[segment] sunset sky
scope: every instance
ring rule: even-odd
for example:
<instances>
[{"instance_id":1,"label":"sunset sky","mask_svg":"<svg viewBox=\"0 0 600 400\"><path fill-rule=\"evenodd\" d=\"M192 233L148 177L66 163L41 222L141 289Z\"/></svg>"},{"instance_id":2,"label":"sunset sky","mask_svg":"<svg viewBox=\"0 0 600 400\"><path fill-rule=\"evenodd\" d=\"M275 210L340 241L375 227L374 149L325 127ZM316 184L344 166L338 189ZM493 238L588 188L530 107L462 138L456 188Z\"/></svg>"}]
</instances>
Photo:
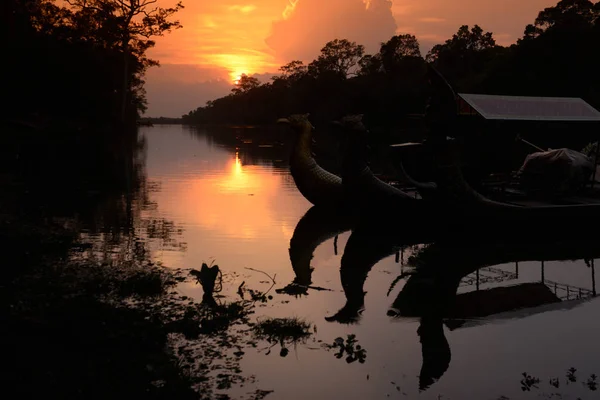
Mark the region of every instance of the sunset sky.
<instances>
[{"instance_id":1,"label":"sunset sky","mask_svg":"<svg viewBox=\"0 0 600 400\"><path fill-rule=\"evenodd\" d=\"M558 0L513 0L491 1L469 0L249 0L183 0L185 8L177 15L184 28L157 39L157 45L149 54L161 62L161 67L151 69L147 76L147 90L149 105L146 115L178 117L214 98L220 97L228 93L235 78L244 73L251 75L258 74L258 78L265 81L283 64L296 59L308 62L313 60L327 41L337 38L346 38L364 45L368 53L376 53L380 43L397 34L408 33L416 35L420 42L424 54L435 44L445 41L463 25L479 24L485 31L492 31L499 44L509 45L521 36L526 25L532 23L540 10L556 4ZM173 6L177 0L158 0L161 7Z\"/></svg>"}]
</instances>

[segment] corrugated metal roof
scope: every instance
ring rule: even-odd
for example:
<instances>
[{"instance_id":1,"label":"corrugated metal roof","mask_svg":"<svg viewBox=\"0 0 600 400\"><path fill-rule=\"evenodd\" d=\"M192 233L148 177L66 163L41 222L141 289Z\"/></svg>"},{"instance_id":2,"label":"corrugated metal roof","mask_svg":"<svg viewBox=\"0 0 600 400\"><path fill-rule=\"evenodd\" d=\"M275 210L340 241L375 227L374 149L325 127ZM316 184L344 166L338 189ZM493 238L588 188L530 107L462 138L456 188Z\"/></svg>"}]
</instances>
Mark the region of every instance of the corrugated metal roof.
<instances>
[{"instance_id":1,"label":"corrugated metal roof","mask_svg":"<svg viewBox=\"0 0 600 400\"><path fill-rule=\"evenodd\" d=\"M482 116L486 119L491 120L568 121L593 121L600 122L600 112L580 98L503 96L459 93L458 96L464 100Z\"/></svg>"}]
</instances>

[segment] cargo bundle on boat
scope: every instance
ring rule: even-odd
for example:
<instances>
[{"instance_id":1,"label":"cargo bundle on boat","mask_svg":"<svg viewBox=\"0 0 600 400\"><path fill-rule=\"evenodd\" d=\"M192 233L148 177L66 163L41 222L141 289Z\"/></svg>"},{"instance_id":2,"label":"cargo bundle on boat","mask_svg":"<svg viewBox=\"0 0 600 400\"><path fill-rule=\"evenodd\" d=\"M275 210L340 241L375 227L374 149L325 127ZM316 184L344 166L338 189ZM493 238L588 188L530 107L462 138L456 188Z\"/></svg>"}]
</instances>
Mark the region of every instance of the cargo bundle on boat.
<instances>
[{"instance_id":1,"label":"cargo bundle on boat","mask_svg":"<svg viewBox=\"0 0 600 400\"><path fill-rule=\"evenodd\" d=\"M454 95L456 110L435 121L426 142L392 145L400 161L410 164L408 177L415 171L422 173L412 180L423 196L426 196L456 222L472 216L470 223L483 226L493 216L495 224L514 223L551 225L557 219L563 222L593 216L600 217L600 191L596 179L600 176L595 172L598 161L597 142L600 135L600 112L580 98L497 96L459 93Z\"/></svg>"}]
</instances>

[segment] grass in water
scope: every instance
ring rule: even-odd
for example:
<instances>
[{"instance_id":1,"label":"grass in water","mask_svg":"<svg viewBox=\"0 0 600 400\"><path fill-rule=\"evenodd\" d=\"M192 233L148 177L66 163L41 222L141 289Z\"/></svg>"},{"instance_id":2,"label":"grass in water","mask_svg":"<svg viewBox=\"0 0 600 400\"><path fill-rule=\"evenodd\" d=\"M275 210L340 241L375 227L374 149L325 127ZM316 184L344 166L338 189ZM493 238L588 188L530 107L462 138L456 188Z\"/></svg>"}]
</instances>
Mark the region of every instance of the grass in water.
<instances>
[{"instance_id":1,"label":"grass in water","mask_svg":"<svg viewBox=\"0 0 600 400\"><path fill-rule=\"evenodd\" d=\"M280 352L280 356L285 357L289 352L287 346L291 344L304 343L312 334L310 324L303 320L298 318L267 318L258 322L253 328L256 337L260 339L265 340L274 345L269 348L269 355L270 348L279 343L282 348Z\"/></svg>"}]
</instances>

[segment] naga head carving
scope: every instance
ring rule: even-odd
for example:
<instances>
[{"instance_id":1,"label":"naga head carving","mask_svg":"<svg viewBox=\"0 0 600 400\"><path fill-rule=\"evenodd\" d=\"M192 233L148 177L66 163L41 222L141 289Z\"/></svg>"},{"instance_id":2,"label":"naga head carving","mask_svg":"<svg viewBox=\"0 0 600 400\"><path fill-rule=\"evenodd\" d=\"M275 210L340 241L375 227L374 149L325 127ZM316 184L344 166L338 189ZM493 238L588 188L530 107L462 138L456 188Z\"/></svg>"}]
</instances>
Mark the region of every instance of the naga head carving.
<instances>
[{"instance_id":1,"label":"naga head carving","mask_svg":"<svg viewBox=\"0 0 600 400\"><path fill-rule=\"evenodd\" d=\"M345 116L339 120L332 123L337 129L342 131L339 135L342 143L342 150L344 154L344 158L347 161L353 160L353 162L364 161L368 158L368 151L370 148L368 144L369 131L365 126L363 122L363 114L359 114L355 115L349 115Z\"/></svg>"},{"instance_id":2,"label":"naga head carving","mask_svg":"<svg viewBox=\"0 0 600 400\"><path fill-rule=\"evenodd\" d=\"M333 124L341 127L347 130L356 132L357 133L367 133L368 131L363 123L363 114L358 114L354 115L348 115L343 117L338 121L334 121Z\"/></svg>"},{"instance_id":3,"label":"naga head carving","mask_svg":"<svg viewBox=\"0 0 600 400\"><path fill-rule=\"evenodd\" d=\"M291 115L286 118L281 118L277 120L277 123L290 125L294 131L301 132L308 127L312 130L314 130L314 127L309 120L310 114L306 113L307 114L295 114Z\"/></svg>"}]
</instances>

